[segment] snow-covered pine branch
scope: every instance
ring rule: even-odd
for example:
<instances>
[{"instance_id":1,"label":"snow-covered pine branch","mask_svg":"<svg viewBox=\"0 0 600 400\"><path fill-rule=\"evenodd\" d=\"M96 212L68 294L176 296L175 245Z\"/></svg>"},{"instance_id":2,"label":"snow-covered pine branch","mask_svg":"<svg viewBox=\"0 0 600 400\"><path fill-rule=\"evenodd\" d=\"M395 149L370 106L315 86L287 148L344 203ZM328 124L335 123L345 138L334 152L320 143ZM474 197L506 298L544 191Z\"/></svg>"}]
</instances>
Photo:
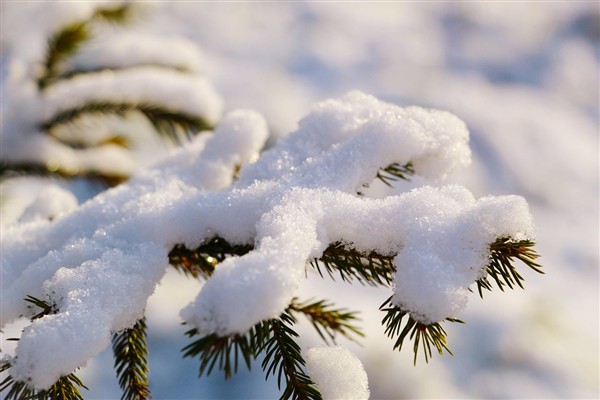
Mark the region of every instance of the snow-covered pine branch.
<instances>
[{"instance_id":1,"label":"snow-covered pine branch","mask_svg":"<svg viewBox=\"0 0 600 400\"><path fill-rule=\"evenodd\" d=\"M244 256L227 258L218 265L193 302L181 311L182 318L200 334L221 336L242 335L261 321L277 319L290 305L309 261L320 258L329 245L340 242L366 254L373 251L392 257L395 271L392 304L408 311L413 319L426 325L459 315L466 305L469 287L484 276L490 260L490 245L502 237L515 242L533 239L533 226L525 199L515 196L474 198L465 188L454 186L424 186L403 194L374 200L356 194L364 184L371 182L380 170L392 164L413 165L416 174L436 181L469 161L468 133L464 124L451 113L414 107L401 108L357 91L316 105L295 131L258 157L267 137L266 122L253 111L237 111L226 116L212 135L196 137L193 142L125 183L103 193L56 220L7 226L2 239L2 325L31 312L22 300L29 294L56 306L58 312L33 321L23 332L10 368L11 375L40 389L49 388L59 377L73 371L107 346L112 332L131 327L143 314L146 302L169 266L169 252L179 244L192 249L216 236L232 244L253 246ZM233 181L234 172L242 165L238 179Z\"/></svg>"},{"instance_id":2,"label":"snow-covered pine branch","mask_svg":"<svg viewBox=\"0 0 600 400\"><path fill-rule=\"evenodd\" d=\"M53 173L63 177L100 176L110 184L121 181L154 160L157 154L166 154L173 141L178 142L214 126L222 115L223 101L202 73L202 58L194 45L182 38L158 38L147 33L125 31L123 27L109 22L128 20L134 5L116 2L97 3L92 6L81 3L67 8L50 6L39 9L61 14L62 25L47 22L44 14L32 19L31 24L40 23L37 31L26 38L16 38L7 46L9 55L2 113L0 143L5 150L2 155L2 177L23 173ZM156 132L163 134L168 141L157 138Z\"/></svg>"}]
</instances>

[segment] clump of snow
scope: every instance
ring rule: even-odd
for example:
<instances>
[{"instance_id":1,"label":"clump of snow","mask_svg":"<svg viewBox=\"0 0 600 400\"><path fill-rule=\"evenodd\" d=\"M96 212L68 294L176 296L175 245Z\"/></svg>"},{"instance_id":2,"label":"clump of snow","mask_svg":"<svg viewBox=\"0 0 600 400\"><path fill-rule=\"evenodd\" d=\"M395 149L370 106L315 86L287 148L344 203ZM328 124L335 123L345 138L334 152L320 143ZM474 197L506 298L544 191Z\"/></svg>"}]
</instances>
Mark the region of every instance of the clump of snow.
<instances>
[{"instance_id":1,"label":"clump of snow","mask_svg":"<svg viewBox=\"0 0 600 400\"><path fill-rule=\"evenodd\" d=\"M323 346L309 349L306 353L306 363L309 375L316 384L324 400L364 400L369 398L370 394L368 386L368 378L361 362L349 349L341 346L329 347Z\"/></svg>"},{"instance_id":2,"label":"clump of snow","mask_svg":"<svg viewBox=\"0 0 600 400\"><path fill-rule=\"evenodd\" d=\"M403 109L355 91L339 99L322 102L301 123L299 129L254 162L267 137L266 123L258 114L245 110L230 113L212 135L197 139L124 184L107 191L53 221L10 225L2 237L2 326L21 315L32 315L21 300L28 294L56 303L60 313L34 321L16 348L15 377L30 380L36 388L47 388L57 376L68 373L106 346L111 332L131 326L142 314L148 298L168 267L168 251L179 242L192 248L217 235L234 244L254 244L254 250L243 256L230 258L221 263L193 301L180 312L184 320L202 332L226 335L244 332L262 320L277 317L287 307L304 276L305 263L322 254L329 244L340 241L365 253L372 250L395 256L396 277L393 301L427 323L455 315L466 305L465 290L484 273L490 244L499 236L519 238L533 235L526 202L518 197L492 197L476 200L466 189L456 186L437 188L425 186L407 193L376 200L358 196L356 190L372 180L378 170L394 162L415 164L418 173L436 179L469 162L468 133L463 123L450 113L411 107ZM51 364L42 358L59 349L62 355ZM73 343L63 341L77 330L78 339ZM231 180L240 165L240 180Z\"/></svg>"},{"instance_id":3,"label":"clump of snow","mask_svg":"<svg viewBox=\"0 0 600 400\"><path fill-rule=\"evenodd\" d=\"M66 212L75 208L78 206L78 201L73 193L57 185L49 185L38 193L33 202L24 210L20 219L21 222L26 222L38 219L51 219L63 212Z\"/></svg>"}]
</instances>

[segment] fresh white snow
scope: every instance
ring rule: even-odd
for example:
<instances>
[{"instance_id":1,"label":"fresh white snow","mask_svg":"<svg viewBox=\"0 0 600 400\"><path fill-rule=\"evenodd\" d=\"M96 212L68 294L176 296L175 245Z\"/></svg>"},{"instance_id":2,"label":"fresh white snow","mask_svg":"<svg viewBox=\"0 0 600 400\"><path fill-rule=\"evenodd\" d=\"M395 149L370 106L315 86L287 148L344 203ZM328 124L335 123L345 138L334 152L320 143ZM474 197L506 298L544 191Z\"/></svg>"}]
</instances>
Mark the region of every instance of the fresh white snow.
<instances>
[{"instance_id":1,"label":"fresh white snow","mask_svg":"<svg viewBox=\"0 0 600 400\"><path fill-rule=\"evenodd\" d=\"M330 347L324 346L307 349L306 358L307 368L312 380L316 383L317 387L322 395L324 400L367 400L370 394L368 386L368 378L361 362L349 349L341 346Z\"/></svg>"},{"instance_id":2,"label":"fresh white snow","mask_svg":"<svg viewBox=\"0 0 600 400\"><path fill-rule=\"evenodd\" d=\"M33 322L23 333L11 372L15 378L30 381L38 388L47 388L62 374L68 373L105 348L111 333L131 326L142 314L148 298L168 267L168 251L179 242L193 248L216 234L233 243L254 243L254 252L223 261L202 288L194 301L180 312L183 319L203 332L224 335L244 332L260 321L279 316L290 302L304 276L305 263L320 255L330 243L341 241L361 251L395 254L396 278L393 301L425 323L457 316L466 304L466 289L481 276L488 261L488 247L497 237L530 238L533 229L525 200L516 196L475 199L466 189L456 186L419 188L407 193L378 200L358 196L355 191L372 180L378 169L395 162L414 162L417 173L437 179L469 160L466 127L452 114L413 107L404 109L356 92L318 104L295 131L241 172L239 181L229 188L235 167L253 160L267 139L266 123L257 113L240 110L227 115L211 137L199 139L124 184L103 193L56 220L6 226L2 244L2 325L28 312L22 299L28 294L56 303L60 313ZM60 347L61 359L46 356ZM63 340L77 335L78 340Z\"/></svg>"}]
</instances>

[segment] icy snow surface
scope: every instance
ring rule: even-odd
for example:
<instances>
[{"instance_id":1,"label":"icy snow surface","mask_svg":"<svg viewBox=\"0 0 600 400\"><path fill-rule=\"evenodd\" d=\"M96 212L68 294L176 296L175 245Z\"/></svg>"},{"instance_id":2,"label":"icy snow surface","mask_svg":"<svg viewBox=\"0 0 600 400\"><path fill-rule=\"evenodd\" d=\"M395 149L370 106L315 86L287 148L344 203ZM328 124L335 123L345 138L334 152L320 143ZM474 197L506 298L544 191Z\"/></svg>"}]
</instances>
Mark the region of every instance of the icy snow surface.
<instances>
[{"instance_id":1,"label":"icy snow surface","mask_svg":"<svg viewBox=\"0 0 600 400\"><path fill-rule=\"evenodd\" d=\"M368 377L359 359L346 348L341 346L329 347L323 346L308 349L306 353L306 360L308 372L322 394L324 400L365 400L369 398Z\"/></svg>"},{"instance_id":2,"label":"icy snow surface","mask_svg":"<svg viewBox=\"0 0 600 400\"><path fill-rule=\"evenodd\" d=\"M18 344L13 374L18 379L31 378L36 387L49 387L60 375L71 371L107 346L111 332L129 327L142 315L146 301L167 269L169 249L181 242L192 248L216 234L233 243L253 243L256 249L245 256L226 259L202 288L195 300L181 311L182 318L205 334L243 333L259 321L278 316L289 304L302 279L306 262L320 255L329 244L340 241L362 251L375 250L384 254L396 254L397 275L394 302L428 323L459 314L466 302L466 289L480 276L488 261L488 245L499 237L529 238L533 231L525 200L515 196L475 199L466 189L456 186L422 188L380 200L358 197L355 192L374 177L378 169L394 162L405 164L412 160L417 173L436 179L469 161L468 134L464 124L450 113L412 107L403 109L355 91L341 98L318 103L295 131L241 172L239 181L228 189L234 167L252 160L267 138L266 124L257 114L247 111L230 112L212 136L186 148L123 185L102 194L54 222L7 226L3 240L2 325L28 312L22 300L28 294L57 303L60 313L32 322ZM61 358L48 357L60 347Z\"/></svg>"}]
</instances>

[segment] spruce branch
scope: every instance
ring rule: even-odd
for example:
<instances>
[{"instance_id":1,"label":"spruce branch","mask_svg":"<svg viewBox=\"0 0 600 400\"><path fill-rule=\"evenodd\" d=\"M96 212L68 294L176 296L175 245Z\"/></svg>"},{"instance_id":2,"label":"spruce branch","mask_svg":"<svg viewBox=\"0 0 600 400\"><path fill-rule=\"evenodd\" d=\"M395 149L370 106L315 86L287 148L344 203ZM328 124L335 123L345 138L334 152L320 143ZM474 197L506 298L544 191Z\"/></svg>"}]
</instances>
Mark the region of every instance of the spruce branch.
<instances>
[{"instance_id":1,"label":"spruce branch","mask_svg":"<svg viewBox=\"0 0 600 400\"><path fill-rule=\"evenodd\" d=\"M133 327L122 332L113 334L112 339L112 347L115 360L114 367L118 378L119 384L123 392L120 400L142 400L151 398L148 383L148 351L146 337L146 327L145 317L137 321Z\"/></svg>"},{"instance_id":2,"label":"spruce branch","mask_svg":"<svg viewBox=\"0 0 600 400\"><path fill-rule=\"evenodd\" d=\"M282 381L285 380L285 390L279 399L321 399L321 394L315 387L309 376L304 372L305 362L301 354L300 348L295 339L299 335L291 328L297 321L287 310L277 319L268 320L271 332L271 336L264 345L265 357L262 363L262 367L266 374L267 380L270 375L277 376L278 388L281 389Z\"/></svg>"},{"instance_id":3,"label":"spruce branch","mask_svg":"<svg viewBox=\"0 0 600 400\"><path fill-rule=\"evenodd\" d=\"M194 341L182 349L183 357L199 357L200 362L199 371L199 378L206 373L207 377L218 363L218 369L224 372L225 378L228 379L237 372L241 358L249 370L251 369L251 361L256 358L259 350L264 344L269 334L269 326L268 322L260 322L254 326L247 332L243 334L220 337L215 334L206 335ZM199 335L198 329L192 329L186 332L186 335L191 338Z\"/></svg>"},{"instance_id":4,"label":"spruce branch","mask_svg":"<svg viewBox=\"0 0 600 400\"><path fill-rule=\"evenodd\" d=\"M337 242L332 244L325 250L320 258L312 260L310 264L323 278L323 269L333 280L336 272L343 281L351 282L355 279L362 284L367 284L371 286L390 286L393 281L393 275L394 269L393 262L393 256L382 255L375 252L364 254L356 250L346 247L342 242Z\"/></svg>"},{"instance_id":5,"label":"spruce branch","mask_svg":"<svg viewBox=\"0 0 600 400\"><path fill-rule=\"evenodd\" d=\"M344 309L337 309L333 308L333 304L329 303L325 300L315 301L307 301L303 303L298 303L295 297L288 308L288 312L295 312L303 314L306 316L325 343L330 343L335 344L337 333L353 341L357 341L352 335L365 336L353 323L358 319L355 312L347 311Z\"/></svg>"},{"instance_id":6,"label":"spruce branch","mask_svg":"<svg viewBox=\"0 0 600 400\"><path fill-rule=\"evenodd\" d=\"M48 48L46 57L44 74L38 78L38 88L42 90L49 86L51 83L55 82L60 73L60 64L64 62L67 58L73 55L81 46L85 42L91 38L91 33L87 21L83 21L72 24L63 28L52 36L48 42Z\"/></svg>"},{"instance_id":7,"label":"spruce branch","mask_svg":"<svg viewBox=\"0 0 600 400\"><path fill-rule=\"evenodd\" d=\"M37 83L40 90L43 90L53 83L59 80L63 73L62 66L67 59L77 52L81 46L92 38L92 32L90 24L93 20L102 20L115 23L123 23L128 20L131 15L131 7L130 3L116 6L98 9L89 19L77 22L64 27L53 35L48 41L48 46L44 64L44 72L38 79Z\"/></svg>"},{"instance_id":8,"label":"spruce branch","mask_svg":"<svg viewBox=\"0 0 600 400\"><path fill-rule=\"evenodd\" d=\"M524 240L516 241L507 237L498 239L490 245L490 261L486 268L486 275L478 280L477 284L479 295L483 298L483 289L491 291L493 287L492 283L495 282L499 289L503 291L506 285L513 290L515 285L524 288L523 283L524 279L514 266L515 259L520 261L533 270L539 273L543 274L542 266L535 261L539 256L532 247L536 244L530 240Z\"/></svg>"},{"instance_id":9,"label":"spruce branch","mask_svg":"<svg viewBox=\"0 0 600 400\"><path fill-rule=\"evenodd\" d=\"M216 265L221 262L226 258L233 255L241 256L249 252L253 249L253 245L235 244L231 244L222 238L216 236L207 240L195 249L189 249L180 244L174 246L169 255L169 263L179 271L187 275L197 278L208 279L212 274Z\"/></svg>"},{"instance_id":10,"label":"spruce branch","mask_svg":"<svg viewBox=\"0 0 600 400\"><path fill-rule=\"evenodd\" d=\"M15 163L0 162L0 180L26 176L34 176L42 178L72 179L77 178L84 178L93 181L98 181L102 183L107 187L114 186L123 182L129 178L123 175L97 171L87 171L67 169L59 165L45 165L25 162Z\"/></svg>"},{"instance_id":11,"label":"spruce branch","mask_svg":"<svg viewBox=\"0 0 600 400\"><path fill-rule=\"evenodd\" d=\"M61 124L70 122L84 115L103 115L116 114L122 116L129 111L136 110L140 112L153 124L157 131L167 137L172 139L177 142L180 141L179 132L191 135L203 130L209 130L213 128L202 116L190 115L179 111L171 110L161 105L146 102L140 103L130 103L126 102L118 103L107 101L105 102L95 102L87 103L81 106L63 111L57 114L40 126L41 130L49 131Z\"/></svg>"},{"instance_id":12,"label":"spruce branch","mask_svg":"<svg viewBox=\"0 0 600 400\"><path fill-rule=\"evenodd\" d=\"M414 363L416 365L419 348L422 344L423 354L427 363L432 356L434 347L441 356L445 351L451 355L454 355L447 346L447 334L439 322L428 324L424 324L414 319L409 312L404 310L399 307L392 304L390 296L379 308L386 313L381 324L385 326L385 334L392 339L396 338L393 349L401 350L406 338L413 341ZM452 318L445 319L450 322L464 323L463 321Z\"/></svg>"},{"instance_id":13,"label":"spruce branch","mask_svg":"<svg viewBox=\"0 0 600 400\"><path fill-rule=\"evenodd\" d=\"M379 169L377 173L376 178L380 180L388 186L393 187L392 182L400 180L404 180L409 181L411 177L415 174L414 166L413 166L412 162L409 162L401 166L399 163L393 163L384 168Z\"/></svg>"}]
</instances>

